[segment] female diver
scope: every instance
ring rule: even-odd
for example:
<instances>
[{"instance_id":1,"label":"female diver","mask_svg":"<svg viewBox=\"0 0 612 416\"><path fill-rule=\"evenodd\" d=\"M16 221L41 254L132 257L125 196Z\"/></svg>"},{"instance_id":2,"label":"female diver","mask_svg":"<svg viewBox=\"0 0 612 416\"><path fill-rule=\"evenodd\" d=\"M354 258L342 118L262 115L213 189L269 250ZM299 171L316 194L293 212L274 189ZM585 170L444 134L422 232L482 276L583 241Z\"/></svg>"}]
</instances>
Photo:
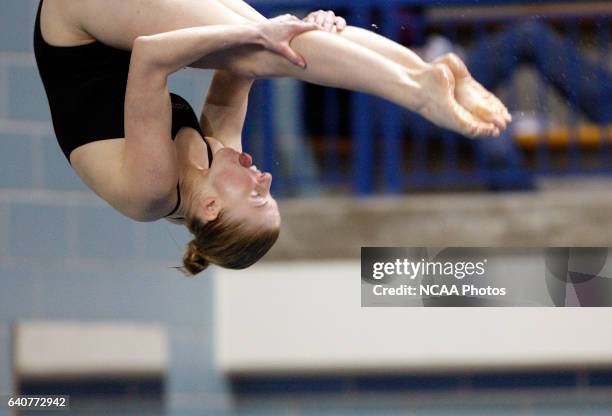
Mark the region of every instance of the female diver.
<instances>
[{"instance_id":1,"label":"female diver","mask_svg":"<svg viewBox=\"0 0 612 416\"><path fill-rule=\"evenodd\" d=\"M344 20L330 12L313 12L303 22L289 14L268 20L241 0L41 0L36 21L34 44L36 60L50 106L54 128L60 147L74 170L87 186L121 213L137 221L153 221L163 218L186 225L195 238L189 243L183 261L183 272L196 275L211 263L234 269L246 268L263 256L276 241L281 223L277 205L269 192L272 175L258 171L249 155L241 152L241 135L250 87L255 78L289 76L314 83L374 94L418 113L439 125L472 137L499 135L511 118L503 104L472 78L462 61L450 54L426 64L410 50L367 30L347 26ZM199 120L186 100L168 91L167 76L187 66L216 70Z\"/></svg>"}]
</instances>

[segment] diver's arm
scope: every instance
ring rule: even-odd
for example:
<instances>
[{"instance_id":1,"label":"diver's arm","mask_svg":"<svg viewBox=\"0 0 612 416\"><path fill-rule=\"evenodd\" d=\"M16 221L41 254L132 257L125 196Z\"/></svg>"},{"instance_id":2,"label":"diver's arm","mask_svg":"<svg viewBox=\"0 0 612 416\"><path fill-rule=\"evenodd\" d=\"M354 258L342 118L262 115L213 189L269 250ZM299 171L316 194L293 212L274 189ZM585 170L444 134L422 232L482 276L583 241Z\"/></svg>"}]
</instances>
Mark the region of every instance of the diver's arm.
<instances>
[{"instance_id":1,"label":"diver's arm","mask_svg":"<svg viewBox=\"0 0 612 416\"><path fill-rule=\"evenodd\" d=\"M238 25L219 25L188 28L146 36L140 36L134 41L133 52L139 51L143 58L143 63L149 65L151 70L168 75L188 66L192 63L211 53L246 45L257 45L262 43L259 28L252 24L240 24Z\"/></svg>"},{"instance_id":2,"label":"diver's arm","mask_svg":"<svg viewBox=\"0 0 612 416\"><path fill-rule=\"evenodd\" d=\"M121 160L120 176L124 178L125 193L130 195L142 205L151 206L147 211L154 217L156 213L156 206L165 207L166 201L175 189L178 178L178 171L176 153L171 137L172 109L167 83L168 75L195 59L214 51L234 45L257 41L257 29L250 25L233 25L186 29L149 36L138 37L134 42L129 70L125 102L125 144Z\"/></svg>"},{"instance_id":3,"label":"diver's arm","mask_svg":"<svg viewBox=\"0 0 612 416\"><path fill-rule=\"evenodd\" d=\"M214 76L207 95L200 120L204 135L213 137L221 142L224 146L233 148L237 151L242 151L241 137L248 104L248 95L254 79L238 76L226 71L215 71Z\"/></svg>"},{"instance_id":4,"label":"diver's arm","mask_svg":"<svg viewBox=\"0 0 612 416\"><path fill-rule=\"evenodd\" d=\"M289 48L289 41L297 34L314 29L313 25L294 19L291 20L272 20L261 23L251 23L231 25L222 25L188 28L146 36L139 36L133 44L125 101L125 146L122 163L122 171L131 183L142 184L141 191L163 200L172 190L176 183L177 175L176 156L170 135L171 125L171 105L166 78L174 72L201 58L220 51L253 45L276 52L295 63L301 63L303 59ZM236 121L240 128L244 118L244 108Z\"/></svg>"}]
</instances>

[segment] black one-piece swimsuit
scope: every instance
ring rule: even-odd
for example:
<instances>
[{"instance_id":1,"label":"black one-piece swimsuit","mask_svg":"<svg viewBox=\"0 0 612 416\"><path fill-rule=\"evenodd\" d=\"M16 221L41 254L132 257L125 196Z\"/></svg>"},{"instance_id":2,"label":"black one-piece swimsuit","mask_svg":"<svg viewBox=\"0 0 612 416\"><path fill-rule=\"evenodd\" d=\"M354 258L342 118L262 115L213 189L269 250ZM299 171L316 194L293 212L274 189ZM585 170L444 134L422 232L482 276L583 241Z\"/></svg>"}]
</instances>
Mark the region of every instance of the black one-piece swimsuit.
<instances>
[{"instance_id":1,"label":"black one-piece swimsuit","mask_svg":"<svg viewBox=\"0 0 612 416\"><path fill-rule=\"evenodd\" d=\"M124 105L131 52L111 47L98 41L84 45L68 47L61 47L50 45L43 39L40 19L43 0L39 4L34 33L34 51L39 72L48 98L53 125L59 146L70 164L70 153L79 146L95 141L124 137ZM172 140L182 127L190 127L199 132L206 144L209 160L209 167L212 160L212 150L205 138L196 115L189 103L177 94L170 94L172 105ZM177 183L177 205L167 216L172 215L180 206L180 191Z\"/></svg>"}]
</instances>

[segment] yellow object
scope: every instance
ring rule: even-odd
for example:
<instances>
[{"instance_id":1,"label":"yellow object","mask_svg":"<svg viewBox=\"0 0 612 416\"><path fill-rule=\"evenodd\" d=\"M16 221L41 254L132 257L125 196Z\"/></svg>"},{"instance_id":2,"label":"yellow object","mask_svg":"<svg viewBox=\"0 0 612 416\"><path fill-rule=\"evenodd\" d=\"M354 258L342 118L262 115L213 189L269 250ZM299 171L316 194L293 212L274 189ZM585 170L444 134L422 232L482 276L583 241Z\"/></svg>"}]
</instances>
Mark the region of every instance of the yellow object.
<instances>
[{"instance_id":1,"label":"yellow object","mask_svg":"<svg viewBox=\"0 0 612 416\"><path fill-rule=\"evenodd\" d=\"M546 145L552 148L559 148L566 147L575 142L581 147L586 148L598 147L605 143L612 143L612 124L602 125L597 124L583 123L574 128L567 126L554 126L550 127L544 126L541 131L529 131L527 132L515 131L513 135L514 139L520 147L527 149L532 149L540 145Z\"/></svg>"}]
</instances>

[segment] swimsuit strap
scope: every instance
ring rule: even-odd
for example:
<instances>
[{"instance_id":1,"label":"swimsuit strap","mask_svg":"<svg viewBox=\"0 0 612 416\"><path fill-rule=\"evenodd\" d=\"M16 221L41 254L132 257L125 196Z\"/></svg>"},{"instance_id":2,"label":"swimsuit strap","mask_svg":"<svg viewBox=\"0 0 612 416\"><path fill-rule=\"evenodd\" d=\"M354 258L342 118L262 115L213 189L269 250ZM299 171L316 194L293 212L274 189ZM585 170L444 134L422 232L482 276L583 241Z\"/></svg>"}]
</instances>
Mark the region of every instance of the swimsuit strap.
<instances>
[{"instance_id":1,"label":"swimsuit strap","mask_svg":"<svg viewBox=\"0 0 612 416\"><path fill-rule=\"evenodd\" d=\"M175 213L178 209L181 201L180 188L179 184L177 182L177 202L174 208L170 213L165 216L168 217ZM207 148L208 159L209 163L209 169L211 165L212 164L213 156L212 149L209 142L208 141L204 136L203 139Z\"/></svg>"}]
</instances>

